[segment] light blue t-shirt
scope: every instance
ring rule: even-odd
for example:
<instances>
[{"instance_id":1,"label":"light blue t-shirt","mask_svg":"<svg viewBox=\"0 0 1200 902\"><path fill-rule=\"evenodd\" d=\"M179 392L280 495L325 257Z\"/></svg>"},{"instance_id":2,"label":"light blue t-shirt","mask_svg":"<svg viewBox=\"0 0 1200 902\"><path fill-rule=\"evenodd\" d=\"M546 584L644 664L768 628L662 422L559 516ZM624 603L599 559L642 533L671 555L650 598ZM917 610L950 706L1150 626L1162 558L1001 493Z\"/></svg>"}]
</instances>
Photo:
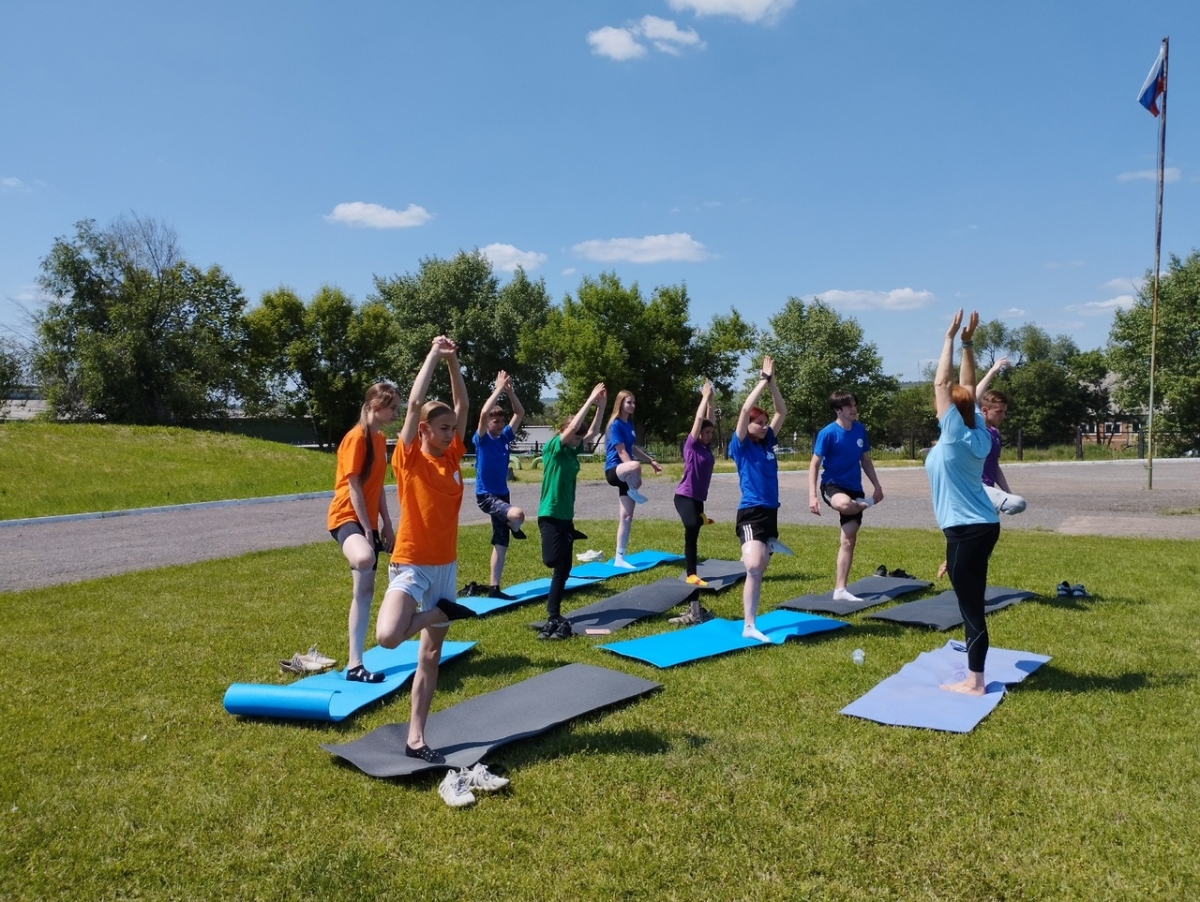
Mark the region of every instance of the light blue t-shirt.
<instances>
[{"instance_id":1,"label":"light blue t-shirt","mask_svg":"<svg viewBox=\"0 0 1200 902\"><path fill-rule=\"evenodd\" d=\"M763 443L753 441L749 436L743 441L738 438L736 432L732 435L729 446L729 455L736 465L741 493L739 509L754 507L779 508L778 466L774 451L777 441L774 431L769 425Z\"/></svg>"},{"instance_id":2,"label":"light blue t-shirt","mask_svg":"<svg viewBox=\"0 0 1200 902\"><path fill-rule=\"evenodd\" d=\"M623 463L616 450L618 445L623 444L631 459L634 459L635 431L632 422L616 418L610 424L606 438L606 448L605 467L606 471Z\"/></svg>"},{"instance_id":3,"label":"light blue t-shirt","mask_svg":"<svg viewBox=\"0 0 1200 902\"><path fill-rule=\"evenodd\" d=\"M822 459L823 470L821 484L832 483L849 490L862 491L861 464L862 455L870 450L866 430L860 422L854 421L848 430L841 427L836 420L820 430L814 444L814 454Z\"/></svg>"},{"instance_id":4,"label":"light blue t-shirt","mask_svg":"<svg viewBox=\"0 0 1200 902\"><path fill-rule=\"evenodd\" d=\"M968 428L957 408L952 403L940 420L941 435L927 456L925 466L930 483L935 515L939 528L982 523L999 523L998 515L984 488L981 478L984 462L992 446L992 439L984 423L983 416L977 405L975 409L975 428Z\"/></svg>"},{"instance_id":5,"label":"light blue t-shirt","mask_svg":"<svg viewBox=\"0 0 1200 902\"><path fill-rule=\"evenodd\" d=\"M510 458L510 445L515 439L515 434L510 425L506 425L499 438L493 438L486 430L481 436L477 430L473 437L476 451L476 471L475 490L477 495L486 494L504 495L508 493L507 477Z\"/></svg>"}]
</instances>

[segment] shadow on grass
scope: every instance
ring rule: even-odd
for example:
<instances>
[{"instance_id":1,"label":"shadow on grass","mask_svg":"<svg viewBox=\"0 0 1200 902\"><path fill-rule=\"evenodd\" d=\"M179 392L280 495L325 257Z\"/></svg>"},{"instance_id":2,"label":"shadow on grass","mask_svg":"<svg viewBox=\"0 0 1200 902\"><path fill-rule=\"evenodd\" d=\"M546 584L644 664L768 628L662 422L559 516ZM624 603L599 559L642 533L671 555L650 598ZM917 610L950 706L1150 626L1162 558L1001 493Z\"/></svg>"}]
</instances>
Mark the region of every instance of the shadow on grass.
<instances>
[{"instance_id":1,"label":"shadow on grass","mask_svg":"<svg viewBox=\"0 0 1200 902\"><path fill-rule=\"evenodd\" d=\"M1153 677L1144 672L1128 672L1111 676L1098 674L1074 673L1056 668L1051 664L1037 670L1036 677L1021 684L1021 692L1031 691L1076 693L1081 694L1101 692L1127 694L1152 689L1175 687L1191 684L1193 678L1183 673L1174 673Z\"/></svg>"}]
</instances>

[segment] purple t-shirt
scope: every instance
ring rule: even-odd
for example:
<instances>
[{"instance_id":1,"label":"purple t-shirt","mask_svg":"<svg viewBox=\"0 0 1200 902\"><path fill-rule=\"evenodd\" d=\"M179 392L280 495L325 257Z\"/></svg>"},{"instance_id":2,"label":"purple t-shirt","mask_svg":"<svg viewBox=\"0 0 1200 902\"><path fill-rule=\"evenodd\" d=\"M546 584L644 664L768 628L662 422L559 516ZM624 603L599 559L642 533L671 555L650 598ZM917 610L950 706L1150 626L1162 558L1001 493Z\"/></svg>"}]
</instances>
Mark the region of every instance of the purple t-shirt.
<instances>
[{"instance_id":1,"label":"purple t-shirt","mask_svg":"<svg viewBox=\"0 0 1200 902\"><path fill-rule=\"evenodd\" d=\"M702 502L706 500L714 467L714 457L709 447L697 441L690 433L685 440L683 452L683 477L676 490L676 494Z\"/></svg>"},{"instance_id":2,"label":"purple t-shirt","mask_svg":"<svg viewBox=\"0 0 1200 902\"><path fill-rule=\"evenodd\" d=\"M982 473L982 481L985 486L996 486L999 472L999 459L1002 445L1000 434L996 428L989 426L985 426L991 438L991 448L984 462Z\"/></svg>"}]
</instances>

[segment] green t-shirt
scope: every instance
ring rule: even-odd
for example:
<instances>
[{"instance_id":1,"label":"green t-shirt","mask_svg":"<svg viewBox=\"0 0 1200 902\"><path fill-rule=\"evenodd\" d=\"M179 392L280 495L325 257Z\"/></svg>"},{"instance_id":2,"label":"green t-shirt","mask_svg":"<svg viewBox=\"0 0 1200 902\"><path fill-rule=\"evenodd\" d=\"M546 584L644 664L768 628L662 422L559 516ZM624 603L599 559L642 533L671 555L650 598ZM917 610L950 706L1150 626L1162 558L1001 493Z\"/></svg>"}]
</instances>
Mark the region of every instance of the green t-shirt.
<instances>
[{"instance_id":1,"label":"green t-shirt","mask_svg":"<svg viewBox=\"0 0 1200 902\"><path fill-rule=\"evenodd\" d=\"M538 515L572 521L574 514L576 482L580 467L578 456L581 450L581 445L569 446L561 444L561 435L555 435L545 446L543 453L543 477Z\"/></svg>"}]
</instances>

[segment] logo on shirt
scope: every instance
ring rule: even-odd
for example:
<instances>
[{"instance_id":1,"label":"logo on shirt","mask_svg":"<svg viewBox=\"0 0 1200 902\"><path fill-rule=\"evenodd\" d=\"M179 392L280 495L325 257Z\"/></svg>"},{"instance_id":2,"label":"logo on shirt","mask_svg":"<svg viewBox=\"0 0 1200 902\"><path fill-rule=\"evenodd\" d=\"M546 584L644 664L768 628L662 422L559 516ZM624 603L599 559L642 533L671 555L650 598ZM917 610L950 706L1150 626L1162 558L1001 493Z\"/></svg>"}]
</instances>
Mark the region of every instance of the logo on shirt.
<instances>
[{"instance_id":1,"label":"logo on shirt","mask_svg":"<svg viewBox=\"0 0 1200 902\"><path fill-rule=\"evenodd\" d=\"M862 438L858 438L860 439L857 439L857 446L861 448L862 448L864 443Z\"/></svg>"}]
</instances>

